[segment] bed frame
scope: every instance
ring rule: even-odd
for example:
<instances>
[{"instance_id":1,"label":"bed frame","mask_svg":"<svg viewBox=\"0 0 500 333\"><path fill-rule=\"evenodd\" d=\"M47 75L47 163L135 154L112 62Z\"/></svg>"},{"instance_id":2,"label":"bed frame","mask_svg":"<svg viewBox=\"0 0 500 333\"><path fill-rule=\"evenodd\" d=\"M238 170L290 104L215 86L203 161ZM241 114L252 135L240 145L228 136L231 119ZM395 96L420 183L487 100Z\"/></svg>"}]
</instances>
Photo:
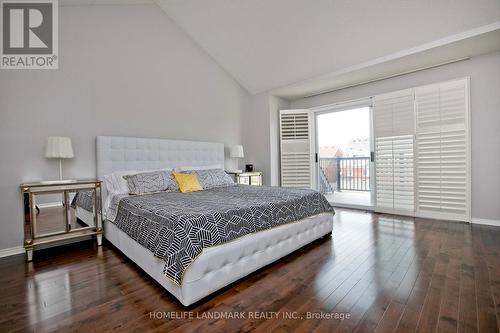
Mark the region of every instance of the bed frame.
<instances>
[{"instance_id":1,"label":"bed frame","mask_svg":"<svg viewBox=\"0 0 500 333\"><path fill-rule=\"evenodd\" d=\"M108 221L104 221L104 236L108 240L180 301L183 305L188 306L239 279L287 255L305 245L332 232L333 225L332 220L333 213L323 213L275 228L244 236L226 244L205 249L186 271L183 278L182 286L178 286L166 278L162 272L165 263ZM115 171L136 170L148 170L186 166L218 166L224 169L224 145L219 143L144 138L100 136L96 139L97 157L97 177L102 180L103 176ZM103 188L103 201L107 192Z\"/></svg>"}]
</instances>

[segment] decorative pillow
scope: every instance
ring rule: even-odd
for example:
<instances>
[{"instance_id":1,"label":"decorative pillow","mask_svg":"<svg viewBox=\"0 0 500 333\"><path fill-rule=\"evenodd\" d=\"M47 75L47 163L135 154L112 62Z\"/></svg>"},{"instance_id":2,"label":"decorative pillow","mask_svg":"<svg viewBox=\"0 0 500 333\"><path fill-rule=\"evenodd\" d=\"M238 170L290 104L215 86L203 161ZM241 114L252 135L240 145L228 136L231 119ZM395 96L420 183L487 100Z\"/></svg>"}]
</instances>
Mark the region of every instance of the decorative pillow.
<instances>
[{"instance_id":1,"label":"decorative pillow","mask_svg":"<svg viewBox=\"0 0 500 333\"><path fill-rule=\"evenodd\" d=\"M177 191L178 189L177 183L169 172L162 170L163 171L145 172L132 175L128 175L122 176L127 182L130 194L142 194L155 192L168 191Z\"/></svg>"},{"instance_id":2,"label":"decorative pillow","mask_svg":"<svg viewBox=\"0 0 500 333\"><path fill-rule=\"evenodd\" d=\"M176 180L178 184L180 191L184 193L189 192L194 192L203 190L203 189L199 182L197 175L194 173L172 173Z\"/></svg>"},{"instance_id":3,"label":"decorative pillow","mask_svg":"<svg viewBox=\"0 0 500 333\"><path fill-rule=\"evenodd\" d=\"M194 171L197 173L199 181L204 189L208 189L218 187L230 186L235 185L233 180L224 170L220 169L209 169L207 170L200 170Z\"/></svg>"},{"instance_id":4,"label":"decorative pillow","mask_svg":"<svg viewBox=\"0 0 500 333\"><path fill-rule=\"evenodd\" d=\"M115 171L110 174L104 176L104 178L106 185L106 190L115 192L118 194L129 194L130 190L127 181L123 176L130 176L142 173L152 172L165 171L169 173L173 170L170 169L153 169L149 170L137 170ZM106 179L108 182L106 183Z\"/></svg>"}]
</instances>

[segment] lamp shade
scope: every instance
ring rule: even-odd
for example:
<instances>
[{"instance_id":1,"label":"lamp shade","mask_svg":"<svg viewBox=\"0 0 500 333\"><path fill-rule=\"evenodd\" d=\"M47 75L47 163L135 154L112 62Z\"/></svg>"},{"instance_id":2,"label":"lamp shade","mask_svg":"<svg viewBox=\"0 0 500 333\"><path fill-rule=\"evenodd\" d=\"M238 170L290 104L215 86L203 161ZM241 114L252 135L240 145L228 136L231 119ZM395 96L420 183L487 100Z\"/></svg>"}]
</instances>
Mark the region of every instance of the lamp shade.
<instances>
[{"instance_id":1,"label":"lamp shade","mask_svg":"<svg viewBox=\"0 0 500 333\"><path fill-rule=\"evenodd\" d=\"M48 137L46 146L45 157L50 158L73 158L74 156L71 140L69 137Z\"/></svg>"},{"instance_id":2,"label":"lamp shade","mask_svg":"<svg viewBox=\"0 0 500 333\"><path fill-rule=\"evenodd\" d=\"M243 146L241 145L234 145L236 146L232 146L230 150L230 157L233 158L242 158L244 157Z\"/></svg>"}]
</instances>

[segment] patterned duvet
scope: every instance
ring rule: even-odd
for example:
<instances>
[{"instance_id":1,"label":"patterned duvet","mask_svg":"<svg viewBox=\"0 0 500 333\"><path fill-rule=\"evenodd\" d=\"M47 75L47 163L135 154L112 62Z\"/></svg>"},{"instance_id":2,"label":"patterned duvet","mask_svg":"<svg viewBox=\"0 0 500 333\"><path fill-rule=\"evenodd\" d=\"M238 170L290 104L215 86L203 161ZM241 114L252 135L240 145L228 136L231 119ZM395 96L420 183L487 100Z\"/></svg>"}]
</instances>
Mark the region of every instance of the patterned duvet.
<instances>
[{"instance_id":1,"label":"patterned duvet","mask_svg":"<svg viewBox=\"0 0 500 333\"><path fill-rule=\"evenodd\" d=\"M333 209L324 196L318 192L311 190L274 187L259 187L239 185L217 188L191 193L165 192L135 196L120 197L115 218L111 218L115 225L143 246L165 261L164 274L177 284L181 285L184 272L195 259L202 253L203 249L225 243L245 235L296 221L307 217L326 212L333 212Z\"/></svg>"},{"instance_id":2,"label":"patterned duvet","mask_svg":"<svg viewBox=\"0 0 500 333\"><path fill-rule=\"evenodd\" d=\"M94 202L94 191L92 190L81 190L77 192L76 193L70 205L71 207L76 209L77 206L86 210L86 211L93 212Z\"/></svg>"}]
</instances>

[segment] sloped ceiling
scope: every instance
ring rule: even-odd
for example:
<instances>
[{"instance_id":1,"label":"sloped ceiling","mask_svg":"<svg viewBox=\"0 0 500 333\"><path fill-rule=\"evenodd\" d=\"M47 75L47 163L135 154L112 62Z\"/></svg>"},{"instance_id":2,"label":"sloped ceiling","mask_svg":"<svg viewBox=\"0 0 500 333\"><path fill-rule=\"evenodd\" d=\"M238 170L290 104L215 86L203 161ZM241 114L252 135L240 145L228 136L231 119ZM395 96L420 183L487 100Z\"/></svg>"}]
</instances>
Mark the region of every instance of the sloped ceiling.
<instances>
[{"instance_id":1,"label":"sloped ceiling","mask_svg":"<svg viewBox=\"0 0 500 333\"><path fill-rule=\"evenodd\" d=\"M483 25L500 20L500 0L494 0L283 0L161 0L157 3L172 19L245 88L252 93L258 93L285 86L331 72L339 71L345 68Z\"/></svg>"}]
</instances>

